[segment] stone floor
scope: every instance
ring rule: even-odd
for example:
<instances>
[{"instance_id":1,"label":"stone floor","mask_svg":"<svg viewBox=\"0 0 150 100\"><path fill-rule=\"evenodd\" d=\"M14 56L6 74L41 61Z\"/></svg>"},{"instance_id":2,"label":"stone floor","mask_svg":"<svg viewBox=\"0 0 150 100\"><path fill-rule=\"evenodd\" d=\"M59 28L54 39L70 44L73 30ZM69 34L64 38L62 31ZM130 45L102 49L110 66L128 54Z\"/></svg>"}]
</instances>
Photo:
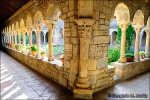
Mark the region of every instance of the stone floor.
<instances>
[{"instance_id":1,"label":"stone floor","mask_svg":"<svg viewBox=\"0 0 150 100\"><path fill-rule=\"evenodd\" d=\"M51 80L36 72L30 68L12 57L5 53L1 51L0 53L1 59L1 99L27 99L39 99L43 100L48 99L61 99L66 100L66 99L70 100L73 99L73 95L71 91L68 90L62 86ZM149 96L150 85L149 84L150 76L150 72L146 72L144 73L132 78L117 84L113 86L93 94L93 99L100 100L106 99L111 100L117 100L115 99L122 100L127 99L129 100L132 99L127 97L128 96L137 96L136 99L138 100L141 98L140 97L144 100L148 100ZM112 98L116 96L121 96L121 95L125 98Z\"/></svg>"}]
</instances>

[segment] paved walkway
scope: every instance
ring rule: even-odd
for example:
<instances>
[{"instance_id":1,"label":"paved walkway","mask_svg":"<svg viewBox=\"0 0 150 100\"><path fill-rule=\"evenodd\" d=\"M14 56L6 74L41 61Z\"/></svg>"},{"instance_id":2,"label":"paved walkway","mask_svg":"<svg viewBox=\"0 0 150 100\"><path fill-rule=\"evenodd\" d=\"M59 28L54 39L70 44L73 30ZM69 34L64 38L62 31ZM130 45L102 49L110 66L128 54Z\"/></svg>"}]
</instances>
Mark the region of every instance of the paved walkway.
<instances>
[{"instance_id":1,"label":"paved walkway","mask_svg":"<svg viewBox=\"0 0 150 100\"><path fill-rule=\"evenodd\" d=\"M26 99L39 99L43 100L48 99L61 99L66 100L66 99L70 100L73 99L73 95L71 91L68 90L62 86L51 80L38 73L22 63L5 53L1 51L1 76L1 99ZM143 97L145 97L150 94L149 93L150 88L149 84L150 76L150 72L145 72L147 73L141 74L131 79L125 81L113 86L108 88L104 90L93 94L93 99L100 100L106 99L113 100L112 99L113 98L108 98L108 96L118 96L119 94L127 96L130 95L137 95ZM143 100L148 100L148 98L143 98ZM118 100L123 100L120 98L118 98ZM117 98L113 99L114 100L117 100L115 99Z\"/></svg>"}]
</instances>

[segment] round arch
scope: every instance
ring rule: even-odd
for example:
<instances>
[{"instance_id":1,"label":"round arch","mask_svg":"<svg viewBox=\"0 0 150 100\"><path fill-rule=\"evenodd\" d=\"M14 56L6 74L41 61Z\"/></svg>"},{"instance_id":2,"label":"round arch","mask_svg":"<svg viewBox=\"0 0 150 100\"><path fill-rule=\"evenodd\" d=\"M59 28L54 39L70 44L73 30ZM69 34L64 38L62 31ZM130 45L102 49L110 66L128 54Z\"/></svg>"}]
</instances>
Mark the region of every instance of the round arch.
<instances>
[{"instance_id":1,"label":"round arch","mask_svg":"<svg viewBox=\"0 0 150 100\"><path fill-rule=\"evenodd\" d=\"M144 25L144 15L142 11L141 10L137 10L135 14L134 13L133 24L132 22L133 27L142 28Z\"/></svg>"},{"instance_id":2,"label":"round arch","mask_svg":"<svg viewBox=\"0 0 150 100\"><path fill-rule=\"evenodd\" d=\"M58 20L61 13L59 6L56 4L50 4L48 7L46 15L46 18L47 20L46 24L49 28L49 25L54 24L56 24Z\"/></svg>"},{"instance_id":3,"label":"round arch","mask_svg":"<svg viewBox=\"0 0 150 100\"><path fill-rule=\"evenodd\" d=\"M34 24L36 29L42 29L43 25L44 25L43 16L41 12L39 11L38 10L35 14L34 19Z\"/></svg>"},{"instance_id":4,"label":"round arch","mask_svg":"<svg viewBox=\"0 0 150 100\"><path fill-rule=\"evenodd\" d=\"M124 3L120 3L116 6L115 11L115 12L117 23L118 25L127 24L130 22L130 16L129 9Z\"/></svg>"},{"instance_id":5,"label":"round arch","mask_svg":"<svg viewBox=\"0 0 150 100\"><path fill-rule=\"evenodd\" d=\"M27 15L26 22L26 27L27 29L32 28L32 19L31 15Z\"/></svg>"}]
</instances>

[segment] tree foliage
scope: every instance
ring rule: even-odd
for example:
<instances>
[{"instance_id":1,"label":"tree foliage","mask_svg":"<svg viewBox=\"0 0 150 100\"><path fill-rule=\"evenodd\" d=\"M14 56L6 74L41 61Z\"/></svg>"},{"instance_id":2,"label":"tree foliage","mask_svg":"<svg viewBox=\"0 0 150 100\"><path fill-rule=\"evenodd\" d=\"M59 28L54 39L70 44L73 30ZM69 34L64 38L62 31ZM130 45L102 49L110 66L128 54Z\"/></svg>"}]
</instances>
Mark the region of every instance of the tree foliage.
<instances>
[{"instance_id":1,"label":"tree foliage","mask_svg":"<svg viewBox=\"0 0 150 100\"><path fill-rule=\"evenodd\" d=\"M128 26L128 27L126 31L126 52L129 52L130 50L131 44L132 46L132 41L134 29L131 24L129 25ZM117 36L117 44L121 44L121 36L122 32L120 27L118 25Z\"/></svg>"},{"instance_id":2,"label":"tree foliage","mask_svg":"<svg viewBox=\"0 0 150 100\"><path fill-rule=\"evenodd\" d=\"M131 24L129 25L128 26L128 27L126 31L126 50L127 52L130 51L130 48L132 44L133 35L134 29Z\"/></svg>"}]
</instances>

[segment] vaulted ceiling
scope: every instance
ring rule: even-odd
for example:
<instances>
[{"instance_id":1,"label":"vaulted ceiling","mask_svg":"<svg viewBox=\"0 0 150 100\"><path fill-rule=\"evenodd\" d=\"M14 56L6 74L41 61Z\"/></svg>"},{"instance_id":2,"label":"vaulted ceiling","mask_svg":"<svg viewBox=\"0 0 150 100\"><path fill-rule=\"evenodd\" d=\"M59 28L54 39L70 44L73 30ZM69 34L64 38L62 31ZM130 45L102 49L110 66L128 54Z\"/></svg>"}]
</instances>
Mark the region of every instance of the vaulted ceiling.
<instances>
[{"instance_id":1,"label":"vaulted ceiling","mask_svg":"<svg viewBox=\"0 0 150 100\"><path fill-rule=\"evenodd\" d=\"M30 0L0 0L0 24L2 24L4 22L12 15L20 8L28 2Z\"/></svg>"}]
</instances>

